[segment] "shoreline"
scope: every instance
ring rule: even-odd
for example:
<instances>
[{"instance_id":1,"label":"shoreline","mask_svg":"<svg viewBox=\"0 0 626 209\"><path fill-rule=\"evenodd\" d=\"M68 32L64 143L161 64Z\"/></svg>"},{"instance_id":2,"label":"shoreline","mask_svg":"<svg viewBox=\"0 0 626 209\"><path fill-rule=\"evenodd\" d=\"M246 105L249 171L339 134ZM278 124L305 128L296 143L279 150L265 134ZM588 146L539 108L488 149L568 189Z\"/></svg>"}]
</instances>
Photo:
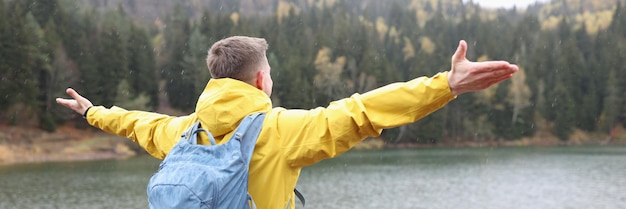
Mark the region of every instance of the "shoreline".
<instances>
[{"instance_id":1,"label":"shoreline","mask_svg":"<svg viewBox=\"0 0 626 209\"><path fill-rule=\"evenodd\" d=\"M67 126L61 127L55 132L48 132L34 128L30 128L0 125L0 166L19 164L54 162L86 161L112 159L122 159L131 157L137 155L136 149L128 139L116 136L99 131L95 131L91 129L79 129Z\"/></svg>"},{"instance_id":2,"label":"shoreline","mask_svg":"<svg viewBox=\"0 0 626 209\"><path fill-rule=\"evenodd\" d=\"M89 161L113 159L124 159L139 155L147 154L137 145L128 139L90 128L80 129L67 125L58 128L56 132L47 132L39 129L4 125L0 124L0 166L35 163ZM539 147L562 146L626 146L626 136L622 135L614 139L610 139L606 136L596 135L579 134L580 137L575 137L567 141L561 141L553 137L545 136L508 141L504 140L476 140L472 141L454 140L444 140L440 142L431 144L409 143L402 143L392 144L386 143L380 138L369 138L358 144L352 149L357 150L400 149L422 148L491 147ZM601 140L591 140L592 138Z\"/></svg>"}]
</instances>

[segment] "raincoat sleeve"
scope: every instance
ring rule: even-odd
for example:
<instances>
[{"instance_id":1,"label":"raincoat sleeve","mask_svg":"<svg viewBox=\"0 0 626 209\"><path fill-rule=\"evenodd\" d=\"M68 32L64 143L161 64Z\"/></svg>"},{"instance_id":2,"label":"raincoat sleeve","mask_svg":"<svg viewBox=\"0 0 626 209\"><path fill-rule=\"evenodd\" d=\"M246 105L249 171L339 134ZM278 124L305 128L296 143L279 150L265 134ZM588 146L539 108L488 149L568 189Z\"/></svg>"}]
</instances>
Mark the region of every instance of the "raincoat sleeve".
<instances>
[{"instance_id":1,"label":"raincoat sleeve","mask_svg":"<svg viewBox=\"0 0 626 209\"><path fill-rule=\"evenodd\" d=\"M421 77L407 82L391 84L363 94L355 94L348 98L332 102L328 107L309 110L289 110L279 111L276 126L289 165L295 167L302 167L313 164L321 160L334 157L345 152L366 137L380 135L383 129L391 128L415 122L442 107L455 98L449 87L447 79L447 71L431 77Z\"/></svg>"},{"instance_id":2,"label":"raincoat sleeve","mask_svg":"<svg viewBox=\"0 0 626 209\"><path fill-rule=\"evenodd\" d=\"M185 128L193 124L195 114L179 117L175 117L156 113L141 111L129 111L115 106L109 109L101 106L94 106L88 111L87 120L89 124L110 133L126 137L137 143L151 155L162 160L169 151L178 141Z\"/></svg>"}]
</instances>

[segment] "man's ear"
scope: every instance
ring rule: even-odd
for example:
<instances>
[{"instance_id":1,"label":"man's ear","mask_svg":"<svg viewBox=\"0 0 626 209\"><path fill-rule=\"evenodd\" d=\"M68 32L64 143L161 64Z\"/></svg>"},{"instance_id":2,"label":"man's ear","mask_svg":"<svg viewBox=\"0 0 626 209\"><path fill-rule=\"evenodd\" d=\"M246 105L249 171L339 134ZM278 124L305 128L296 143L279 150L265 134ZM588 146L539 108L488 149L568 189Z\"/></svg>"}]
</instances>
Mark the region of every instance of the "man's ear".
<instances>
[{"instance_id":1,"label":"man's ear","mask_svg":"<svg viewBox=\"0 0 626 209\"><path fill-rule=\"evenodd\" d=\"M255 87L262 91L264 90L263 82L265 78L264 79L264 75L263 71L260 70L256 72L255 85Z\"/></svg>"}]
</instances>

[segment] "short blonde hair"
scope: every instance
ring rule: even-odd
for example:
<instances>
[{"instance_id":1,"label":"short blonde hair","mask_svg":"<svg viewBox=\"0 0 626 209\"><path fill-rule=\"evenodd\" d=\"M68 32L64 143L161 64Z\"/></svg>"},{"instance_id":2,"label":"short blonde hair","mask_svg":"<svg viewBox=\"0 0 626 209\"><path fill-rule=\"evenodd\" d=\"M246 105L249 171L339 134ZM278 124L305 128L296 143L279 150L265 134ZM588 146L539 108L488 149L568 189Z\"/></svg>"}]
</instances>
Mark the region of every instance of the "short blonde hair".
<instances>
[{"instance_id":1,"label":"short blonde hair","mask_svg":"<svg viewBox=\"0 0 626 209\"><path fill-rule=\"evenodd\" d=\"M242 36L233 36L219 41L213 44L213 46L208 50L207 63L212 78L231 78L247 82L254 78L258 64L262 62L266 55L265 54L268 47L266 40L262 38L258 38Z\"/></svg>"}]
</instances>

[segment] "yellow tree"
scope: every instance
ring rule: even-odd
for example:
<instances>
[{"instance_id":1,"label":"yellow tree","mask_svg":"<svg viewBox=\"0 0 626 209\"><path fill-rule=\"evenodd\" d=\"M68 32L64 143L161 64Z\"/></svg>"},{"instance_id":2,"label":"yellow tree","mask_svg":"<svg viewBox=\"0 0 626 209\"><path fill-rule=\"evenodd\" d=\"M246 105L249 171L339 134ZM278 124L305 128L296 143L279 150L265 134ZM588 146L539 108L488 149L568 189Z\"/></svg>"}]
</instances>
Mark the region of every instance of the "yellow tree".
<instances>
[{"instance_id":1,"label":"yellow tree","mask_svg":"<svg viewBox=\"0 0 626 209\"><path fill-rule=\"evenodd\" d=\"M502 110L505 108L501 106L503 105L498 105L495 103L495 99L497 91L499 87L499 83L484 90L473 93L473 95L475 99L475 103L481 105L485 105L491 108L493 108L498 110ZM480 62L483 61L487 61L491 59L487 56L483 55L476 60Z\"/></svg>"},{"instance_id":2,"label":"yellow tree","mask_svg":"<svg viewBox=\"0 0 626 209\"><path fill-rule=\"evenodd\" d=\"M378 17L376 21L376 30L378 34L379 37L378 37L381 42L384 41L385 37L387 34L389 30L389 27L385 22L384 18L380 17Z\"/></svg>"},{"instance_id":3,"label":"yellow tree","mask_svg":"<svg viewBox=\"0 0 626 209\"><path fill-rule=\"evenodd\" d=\"M294 14L298 14L300 13L300 9L292 2L289 2L281 0L282 1L279 1L277 6L276 13L277 20L279 24L281 23L283 18L289 18L290 12L294 11Z\"/></svg>"},{"instance_id":4,"label":"yellow tree","mask_svg":"<svg viewBox=\"0 0 626 209\"><path fill-rule=\"evenodd\" d=\"M332 50L327 47L323 47L318 53L314 62L317 73L314 78L314 83L315 87L322 91L325 95L331 99L336 99L341 98L346 96L353 87L353 82L344 82L341 78L343 70L346 65L346 57L342 56L338 57L334 62L331 59L332 54Z\"/></svg>"},{"instance_id":5,"label":"yellow tree","mask_svg":"<svg viewBox=\"0 0 626 209\"><path fill-rule=\"evenodd\" d=\"M436 45L430 38L425 36L426 37L421 38L421 43L420 41L421 49L424 51L429 54L433 54L434 53L436 49Z\"/></svg>"},{"instance_id":6,"label":"yellow tree","mask_svg":"<svg viewBox=\"0 0 626 209\"><path fill-rule=\"evenodd\" d=\"M529 87L526 83L526 76L524 71L521 67L520 69L511 79L511 84L508 90L508 96L506 100L513 108L512 123L515 123L519 114L521 110L530 106L531 104L531 99L532 93Z\"/></svg>"}]
</instances>

